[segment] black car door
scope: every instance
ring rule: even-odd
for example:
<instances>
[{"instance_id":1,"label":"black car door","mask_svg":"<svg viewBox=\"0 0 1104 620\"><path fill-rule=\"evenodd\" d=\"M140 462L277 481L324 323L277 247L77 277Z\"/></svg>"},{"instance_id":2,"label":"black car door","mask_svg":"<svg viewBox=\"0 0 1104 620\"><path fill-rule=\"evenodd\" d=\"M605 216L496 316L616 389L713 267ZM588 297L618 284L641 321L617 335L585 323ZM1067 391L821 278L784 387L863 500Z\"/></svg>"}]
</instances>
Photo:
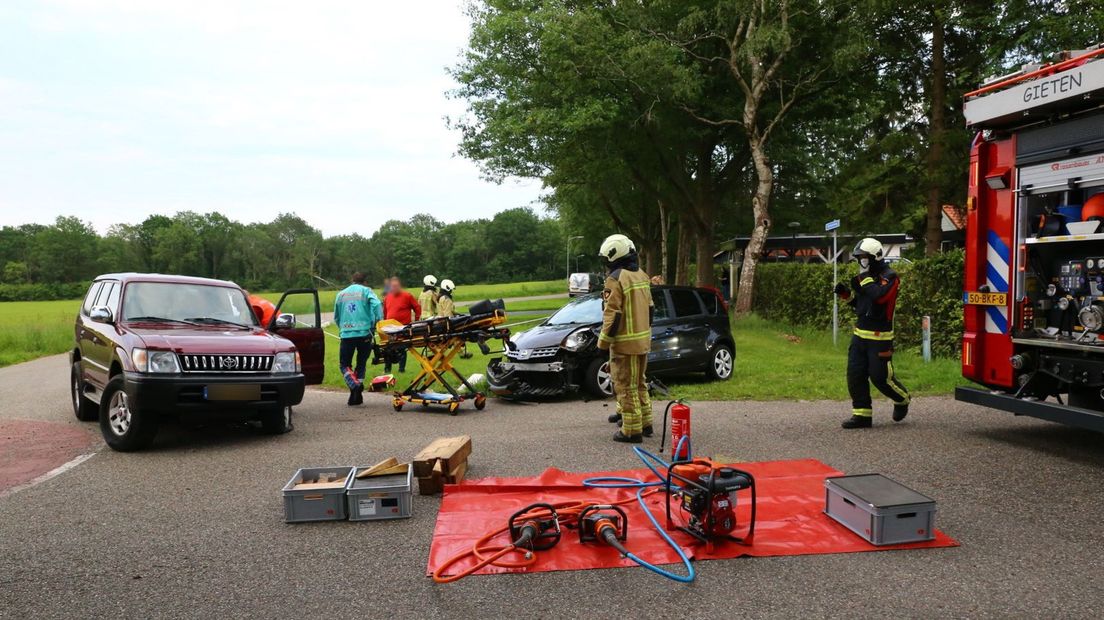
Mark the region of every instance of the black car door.
<instances>
[{"instance_id":1,"label":"black car door","mask_svg":"<svg viewBox=\"0 0 1104 620\"><path fill-rule=\"evenodd\" d=\"M652 288L651 292L655 310L651 329L652 333L651 350L649 356L648 371L663 371L671 368L678 357L678 345L673 326L673 321L666 289Z\"/></svg>"},{"instance_id":2,"label":"black car door","mask_svg":"<svg viewBox=\"0 0 1104 620\"><path fill-rule=\"evenodd\" d=\"M704 364L708 357L706 342L709 332L704 313L704 309L696 292L690 288L671 288L669 292L674 316L671 327L677 342L678 359L677 367L687 369Z\"/></svg>"}]
</instances>

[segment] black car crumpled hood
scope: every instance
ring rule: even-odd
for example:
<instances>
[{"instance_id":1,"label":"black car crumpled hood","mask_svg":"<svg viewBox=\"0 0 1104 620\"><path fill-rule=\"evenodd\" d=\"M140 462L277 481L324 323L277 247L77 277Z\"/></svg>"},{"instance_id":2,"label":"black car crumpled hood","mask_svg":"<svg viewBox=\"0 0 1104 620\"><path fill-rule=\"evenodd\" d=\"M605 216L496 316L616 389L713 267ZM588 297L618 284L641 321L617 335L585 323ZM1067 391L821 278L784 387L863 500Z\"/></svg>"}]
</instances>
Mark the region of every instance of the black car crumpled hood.
<instances>
[{"instance_id":1,"label":"black car crumpled hood","mask_svg":"<svg viewBox=\"0 0 1104 620\"><path fill-rule=\"evenodd\" d=\"M511 340L518 349L533 349L559 346L567 335L581 328L592 329L595 325L577 324L566 324L564 325L540 325L517 335L512 336Z\"/></svg>"}]
</instances>

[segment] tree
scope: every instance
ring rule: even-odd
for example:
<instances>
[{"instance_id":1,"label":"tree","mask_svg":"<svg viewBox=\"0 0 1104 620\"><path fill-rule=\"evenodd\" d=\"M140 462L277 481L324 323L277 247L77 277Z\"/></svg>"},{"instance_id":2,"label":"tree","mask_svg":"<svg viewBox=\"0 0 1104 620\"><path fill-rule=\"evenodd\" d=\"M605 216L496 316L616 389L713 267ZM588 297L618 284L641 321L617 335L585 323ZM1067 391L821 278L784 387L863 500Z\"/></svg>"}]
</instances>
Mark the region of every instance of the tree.
<instances>
[{"instance_id":1,"label":"tree","mask_svg":"<svg viewBox=\"0 0 1104 620\"><path fill-rule=\"evenodd\" d=\"M31 246L31 269L37 281L50 282L72 282L90 279L96 275L98 236L90 224L75 217L58 216L53 225L44 228L34 236Z\"/></svg>"},{"instance_id":2,"label":"tree","mask_svg":"<svg viewBox=\"0 0 1104 620\"><path fill-rule=\"evenodd\" d=\"M708 126L735 126L742 130L757 180L751 196L752 225L750 239L744 254L735 308L737 312L750 312L757 264L771 227L770 203L776 177L769 147L773 136L797 106L813 101L809 95L829 82L828 78L844 72L854 53L847 47L853 27L850 4L807 0L740 0L732 3L695 2L675 33L656 33L661 39L669 41L705 67L721 65L738 87L739 97L732 97L736 114L727 113L723 106L703 106L689 100L682 105L694 118ZM704 257L699 247L698 270L701 275Z\"/></svg>"}]
</instances>

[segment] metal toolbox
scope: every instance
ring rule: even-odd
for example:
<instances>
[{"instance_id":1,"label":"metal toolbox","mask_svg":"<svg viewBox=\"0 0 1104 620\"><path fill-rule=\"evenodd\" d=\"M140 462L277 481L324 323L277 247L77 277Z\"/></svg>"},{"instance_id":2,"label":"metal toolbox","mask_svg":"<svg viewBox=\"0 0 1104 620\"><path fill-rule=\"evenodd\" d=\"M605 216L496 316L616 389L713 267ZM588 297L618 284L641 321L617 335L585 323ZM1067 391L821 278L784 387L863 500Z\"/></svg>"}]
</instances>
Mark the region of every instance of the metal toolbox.
<instances>
[{"instance_id":1,"label":"metal toolbox","mask_svg":"<svg viewBox=\"0 0 1104 620\"><path fill-rule=\"evenodd\" d=\"M350 521L376 520L406 518L412 516L412 494L413 468L407 463L405 473L401 473L357 479L353 474L349 479L346 489L346 498L348 517ZM356 473L363 471L368 468L357 468Z\"/></svg>"},{"instance_id":2,"label":"metal toolbox","mask_svg":"<svg viewBox=\"0 0 1104 620\"><path fill-rule=\"evenodd\" d=\"M342 520L347 518L345 497L346 489L354 473L355 467L320 467L316 468L300 468L283 488L283 493L286 522L296 522ZM331 483L319 483L320 477L334 477L339 478Z\"/></svg>"},{"instance_id":3,"label":"metal toolbox","mask_svg":"<svg viewBox=\"0 0 1104 620\"><path fill-rule=\"evenodd\" d=\"M832 477L825 479L826 494L825 513L863 538L875 545L888 545L933 540L934 536L935 501L881 474L867 474L863 475Z\"/></svg>"}]
</instances>

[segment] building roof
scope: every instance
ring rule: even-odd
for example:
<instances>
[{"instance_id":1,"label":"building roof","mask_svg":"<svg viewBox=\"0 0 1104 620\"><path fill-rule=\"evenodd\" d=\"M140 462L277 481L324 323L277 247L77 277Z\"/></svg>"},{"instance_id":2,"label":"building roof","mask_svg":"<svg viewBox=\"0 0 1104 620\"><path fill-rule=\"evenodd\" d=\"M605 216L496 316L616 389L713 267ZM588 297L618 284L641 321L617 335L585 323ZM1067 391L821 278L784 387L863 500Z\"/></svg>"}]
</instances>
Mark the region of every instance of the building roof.
<instances>
[{"instance_id":1,"label":"building roof","mask_svg":"<svg viewBox=\"0 0 1104 620\"><path fill-rule=\"evenodd\" d=\"M961 230L965 229L967 220L966 216L966 212L964 208L957 205L945 204L942 208L943 213L954 226L956 230Z\"/></svg>"}]
</instances>

